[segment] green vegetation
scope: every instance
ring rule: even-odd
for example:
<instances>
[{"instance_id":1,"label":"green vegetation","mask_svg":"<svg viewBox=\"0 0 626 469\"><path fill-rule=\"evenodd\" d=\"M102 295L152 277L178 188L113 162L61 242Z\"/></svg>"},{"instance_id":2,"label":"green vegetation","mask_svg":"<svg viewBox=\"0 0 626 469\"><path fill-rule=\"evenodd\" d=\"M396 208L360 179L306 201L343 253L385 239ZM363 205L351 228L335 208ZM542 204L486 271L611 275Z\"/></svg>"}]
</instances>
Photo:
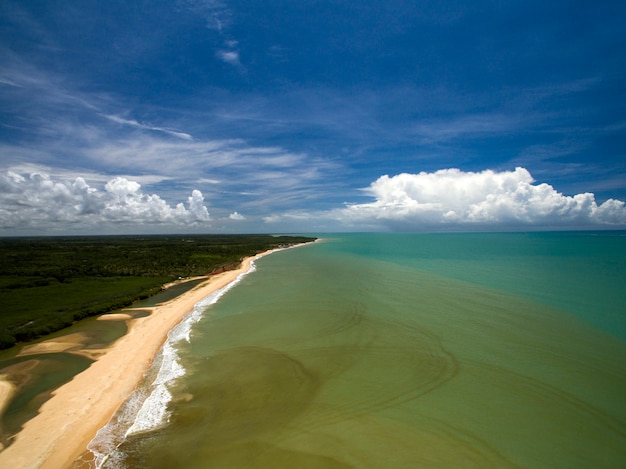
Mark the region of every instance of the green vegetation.
<instances>
[{"instance_id":1,"label":"green vegetation","mask_svg":"<svg viewBox=\"0 0 626 469\"><path fill-rule=\"evenodd\" d=\"M246 235L198 235L185 236L10 238L0 239L0 348L7 348L18 342L28 341L63 328L83 318L128 306L135 300L145 298L159 291L162 284L180 277L188 277L235 268L242 258L270 249L310 241L314 238L290 236Z\"/></svg>"}]
</instances>

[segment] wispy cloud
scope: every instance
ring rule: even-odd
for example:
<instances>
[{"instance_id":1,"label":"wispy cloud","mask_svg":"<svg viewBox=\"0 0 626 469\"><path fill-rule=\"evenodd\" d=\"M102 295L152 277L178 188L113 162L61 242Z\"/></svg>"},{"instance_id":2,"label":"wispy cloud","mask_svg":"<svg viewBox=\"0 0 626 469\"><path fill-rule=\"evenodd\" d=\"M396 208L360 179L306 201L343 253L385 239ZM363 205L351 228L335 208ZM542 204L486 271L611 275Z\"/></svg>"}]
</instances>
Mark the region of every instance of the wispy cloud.
<instances>
[{"instance_id":1,"label":"wispy cloud","mask_svg":"<svg viewBox=\"0 0 626 469\"><path fill-rule=\"evenodd\" d=\"M522 116L518 115L510 115L499 113L493 113L489 114L468 114L460 116L455 116L448 119L427 119L421 120L414 125L413 131L420 139L421 143L425 144L429 144L463 138L475 138L506 133L520 127L523 122Z\"/></svg>"},{"instance_id":2,"label":"wispy cloud","mask_svg":"<svg viewBox=\"0 0 626 469\"><path fill-rule=\"evenodd\" d=\"M190 11L205 18L206 22L206 27L209 29L215 30L221 33L230 26L232 13L225 2L220 0L178 0L177 3L179 7Z\"/></svg>"},{"instance_id":3,"label":"wispy cloud","mask_svg":"<svg viewBox=\"0 0 626 469\"><path fill-rule=\"evenodd\" d=\"M240 61L239 52L234 50L217 50L216 55L219 59L228 64L232 65L236 67L241 67L242 65Z\"/></svg>"},{"instance_id":4,"label":"wispy cloud","mask_svg":"<svg viewBox=\"0 0 626 469\"><path fill-rule=\"evenodd\" d=\"M227 3L219 0L179 0L179 6L204 17L206 21L206 27L210 30L216 31L221 39L223 45L215 51L215 57L227 64L235 67L242 72L246 70L241 61L238 46L239 42L228 32L233 21L233 14Z\"/></svg>"},{"instance_id":5,"label":"wispy cloud","mask_svg":"<svg viewBox=\"0 0 626 469\"><path fill-rule=\"evenodd\" d=\"M71 85L33 67L27 69L23 67L10 69L8 74L18 94L5 90L7 100L20 104L24 94L37 105L31 104L20 113L19 125L33 137L27 141L5 141L0 148L6 159L0 162L0 171L10 171L23 177L23 189L31 195L36 187L29 178L31 174L46 174L49 181L71 189L78 177L92 188L98 188L99 200L107 193L105 186L112 178L119 177L141 184L144 200L157 200L149 197L155 191L161 200L183 201L191 191L198 190L211 201L217 214L227 218L231 212L258 214L271 210L283 210L290 204L306 201L313 204L327 197L338 176L338 165L324 158L292 151L278 146L253 145L242 139L194 138L177 125L159 125L127 117L132 112L114 96L83 94L74 90ZM44 203L36 210L26 211L39 219L66 219L73 213L71 219L80 224L81 216L69 209L65 217L58 215L46 218L38 210L45 210ZM17 211L13 211L3 217L15 218ZM58 208L51 207L51 212L60 212Z\"/></svg>"},{"instance_id":6,"label":"wispy cloud","mask_svg":"<svg viewBox=\"0 0 626 469\"><path fill-rule=\"evenodd\" d=\"M113 122L141 129L154 131L161 132L186 140L193 140L193 138L190 134L161 127L143 124L135 120L129 119L125 119L117 116L111 115L102 115L107 119Z\"/></svg>"},{"instance_id":7,"label":"wispy cloud","mask_svg":"<svg viewBox=\"0 0 626 469\"><path fill-rule=\"evenodd\" d=\"M85 94L72 90L71 85L33 67L13 67L7 75L37 103L37 109L30 108L21 114L20 123L36 136L28 142L6 143L2 145L3 154L9 156L0 169L29 173L40 169L48 175L63 177L61 173L71 167L74 177L83 177L92 182L100 182L111 175L125 175L150 186L160 185L167 195L180 198L182 190L196 184L204 187L220 201L239 193L238 200L232 200L231 210L241 203L258 206L282 204L296 196L311 199L315 187L324 186L337 165L327 160L274 146L251 145L242 139L194 139L190 133L172 126L158 125L126 117L130 112L115 96ZM7 99L19 102L21 95L9 94Z\"/></svg>"}]
</instances>

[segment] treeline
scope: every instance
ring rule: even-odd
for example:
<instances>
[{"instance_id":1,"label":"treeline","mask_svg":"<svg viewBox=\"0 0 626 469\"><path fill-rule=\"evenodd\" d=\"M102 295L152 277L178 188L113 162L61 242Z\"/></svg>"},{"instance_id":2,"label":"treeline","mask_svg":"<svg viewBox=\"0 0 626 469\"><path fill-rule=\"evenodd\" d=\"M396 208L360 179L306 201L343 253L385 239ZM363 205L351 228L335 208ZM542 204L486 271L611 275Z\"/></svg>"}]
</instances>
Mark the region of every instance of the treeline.
<instances>
[{"instance_id":1,"label":"treeline","mask_svg":"<svg viewBox=\"0 0 626 469\"><path fill-rule=\"evenodd\" d=\"M0 348L7 348L18 342L28 341L63 328L82 318L118 309L158 292L162 284L179 277L203 275L233 267L243 258L270 249L311 241L315 238L294 236L246 235L197 235L193 236L136 236L25 238L0 238L0 304L4 305L0 313Z\"/></svg>"}]
</instances>

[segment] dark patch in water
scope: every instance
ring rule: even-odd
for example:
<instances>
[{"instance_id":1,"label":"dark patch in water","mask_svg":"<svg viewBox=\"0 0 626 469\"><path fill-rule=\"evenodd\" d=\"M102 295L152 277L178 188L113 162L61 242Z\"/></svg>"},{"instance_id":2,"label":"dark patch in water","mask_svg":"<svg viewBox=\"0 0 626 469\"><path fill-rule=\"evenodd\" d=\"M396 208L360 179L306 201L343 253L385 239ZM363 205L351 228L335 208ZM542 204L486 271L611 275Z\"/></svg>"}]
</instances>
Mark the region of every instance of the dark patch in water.
<instances>
[{"instance_id":1,"label":"dark patch in water","mask_svg":"<svg viewBox=\"0 0 626 469\"><path fill-rule=\"evenodd\" d=\"M148 458L150 467L245 467L253 459L255 467L274 467L277 461L287 461L295 467L317 467L342 468L349 467L323 456L284 450L259 442L263 435L283 429L292 420L304 411L317 393L320 385L319 379L298 361L286 354L271 349L258 347L240 347L224 351L205 360L197 371L205 378L191 383L184 391L194 398L177 402L172 405L173 414L170 425L164 432L176 431L178 441L185 439L184 447L196 449L183 455L164 446L152 447L150 438L145 439L127 460L130 467L142 467L142 458Z\"/></svg>"}]
</instances>

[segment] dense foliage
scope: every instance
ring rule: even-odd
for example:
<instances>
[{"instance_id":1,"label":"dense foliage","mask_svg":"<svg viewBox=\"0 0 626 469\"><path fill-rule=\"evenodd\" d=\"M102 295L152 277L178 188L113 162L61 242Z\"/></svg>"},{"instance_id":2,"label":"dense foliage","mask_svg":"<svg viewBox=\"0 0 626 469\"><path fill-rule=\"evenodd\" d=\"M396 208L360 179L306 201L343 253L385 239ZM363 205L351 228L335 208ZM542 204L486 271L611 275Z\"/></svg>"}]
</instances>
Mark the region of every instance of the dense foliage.
<instances>
[{"instance_id":1,"label":"dense foliage","mask_svg":"<svg viewBox=\"0 0 626 469\"><path fill-rule=\"evenodd\" d=\"M162 284L179 277L202 275L237 266L242 258L273 248L312 241L311 237L250 235L199 235L189 236L10 238L0 239L0 303L3 307L0 313L0 348L7 348L18 342L27 341L63 328L85 317L121 308L159 291Z\"/></svg>"}]
</instances>

